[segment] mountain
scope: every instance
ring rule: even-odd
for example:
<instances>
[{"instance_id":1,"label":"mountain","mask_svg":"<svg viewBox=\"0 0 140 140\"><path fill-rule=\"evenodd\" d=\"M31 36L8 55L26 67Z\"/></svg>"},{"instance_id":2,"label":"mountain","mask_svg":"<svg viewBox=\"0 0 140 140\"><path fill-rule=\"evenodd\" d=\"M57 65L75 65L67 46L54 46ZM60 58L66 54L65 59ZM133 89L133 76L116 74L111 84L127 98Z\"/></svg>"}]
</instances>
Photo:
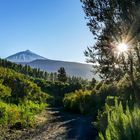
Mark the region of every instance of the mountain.
<instances>
[{"instance_id":1,"label":"mountain","mask_svg":"<svg viewBox=\"0 0 140 140\"><path fill-rule=\"evenodd\" d=\"M47 59L41 56L36 54L29 50L25 50L27 51L23 51L10 56L6 58L7 60L17 63L26 63L39 59L43 59L41 60L45 59Z\"/></svg>"},{"instance_id":2,"label":"mountain","mask_svg":"<svg viewBox=\"0 0 140 140\"><path fill-rule=\"evenodd\" d=\"M46 59L48 60L36 60L29 63L27 64L30 66L34 68L40 68L42 70L47 70L49 72L57 72L60 67L64 67L68 75L73 76L81 77L87 79L91 79L93 77L93 73L91 73L92 66L87 64L78 63L74 62L70 62L62 61L52 60Z\"/></svg>"},{"instance_id":3,"label":"mountain","mask_svg":"<svg viewBox=\"0 0 140 140\"><path fill-rule=\"evenodd\" d=\"M57 72L60 67L64 67L68 75L73 76L81 77L85 79L92 79L93 75L92 71L91 73L92 66L88 64L79 63L75 62L70 62L64 61L52 60L45 58L32 52L28 50L26 51L20 52L6 58L8 60L19 64L28 65L32 67L33 68L41 68L39 69L44 70L50 72ZM95 76L93 77L97 79L97 76Z\"/></svg>"}]
</instances>

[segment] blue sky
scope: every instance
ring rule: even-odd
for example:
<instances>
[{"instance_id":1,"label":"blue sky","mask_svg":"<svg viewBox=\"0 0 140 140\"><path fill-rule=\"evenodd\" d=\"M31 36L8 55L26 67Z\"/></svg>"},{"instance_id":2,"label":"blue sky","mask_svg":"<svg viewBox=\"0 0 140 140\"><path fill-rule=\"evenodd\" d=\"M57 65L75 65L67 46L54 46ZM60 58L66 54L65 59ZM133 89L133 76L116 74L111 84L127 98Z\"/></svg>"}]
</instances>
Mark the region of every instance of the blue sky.
<instances>
[{"instance_id":1,"label":"blue sky","mask_svg":"<svg viewBox=\"0 0 140 140\"><path fill-rule=\"evenodd\" d=\"M81 5L80 0L0 0L0 57L4 58L8 56L17 52L29 49L30 50L45 57L50 59L70 61L84 62L85 58L83 53L87 46L92 45L93 41L92 33L91 33L86 25L85 15Z\"/></svg>"}]
</instances>

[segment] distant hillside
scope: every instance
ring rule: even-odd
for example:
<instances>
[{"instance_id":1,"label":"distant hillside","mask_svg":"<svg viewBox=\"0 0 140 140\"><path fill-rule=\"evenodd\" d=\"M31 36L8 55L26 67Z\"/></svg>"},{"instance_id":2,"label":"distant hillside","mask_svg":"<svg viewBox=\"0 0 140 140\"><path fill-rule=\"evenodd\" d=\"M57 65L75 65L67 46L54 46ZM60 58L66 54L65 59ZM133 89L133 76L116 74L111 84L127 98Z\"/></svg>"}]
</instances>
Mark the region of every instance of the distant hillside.
<instances>
[{"instance_id":1,"label":"distant hillside","mask_svg":"<svg viewBox=\"0 0 140 140\"><path fill-rule=\"evenodd\" d=\"M80 63L72 62L61 61L53 60L48 59L34 53L28 50L27 51L21 52L18 53L11 56L7 57L7 60L14 62L19 64L19 63L24 65L26 64L32 67L33 68L41 68L39 69L44 70L50 72L57 72L60 67L64 67L65 68L68 75L72 76L81 77L87 79L92 79L93 77L93 73L91 72L92 66L88 64L84 64ZM97 78L95 75L94 78Z\"/></svg>"},{"instance_id":2,"label":"distant hillside","mask_svg":"<svg viewBox=\"0 0 140 140\"><path fill-rule=\"evenodd\" d=\"M67 73L71 76L75 76L84 78L89 79L91 79L93 75L93 73L91 73L92 66L87 64L78 63L72 62L59 61L53 60L37 60L33 61L27 64L30 66L34 68L40 68L42 70L47 70L49 72L57 72L57 71L60 67L64 67Z\"/></svg>"}]
</instances>

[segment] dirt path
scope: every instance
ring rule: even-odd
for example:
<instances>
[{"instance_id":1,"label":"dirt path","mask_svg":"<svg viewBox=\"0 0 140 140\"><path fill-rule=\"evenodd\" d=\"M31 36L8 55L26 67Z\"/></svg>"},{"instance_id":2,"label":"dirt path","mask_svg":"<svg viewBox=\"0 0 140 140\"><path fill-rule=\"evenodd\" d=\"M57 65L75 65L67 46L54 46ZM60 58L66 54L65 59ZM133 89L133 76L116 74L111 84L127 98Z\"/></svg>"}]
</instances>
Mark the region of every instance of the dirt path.
<instances>
[{"instance_id":1,"label":"dirt path","mask_svg":"<svg viewBox=\"0 0 140 140\"><path fill-rule=\"evenodd\" d=\"M48 108L47 110L49 118L49 120L47 124L46 124L36 131L36 133L30 134L30 138L27 136L22 138L22 139L39 140L95 140L97 134L93 127L91 123L92 119L92 118L87 117L83 117L83 116L70 113L63 111L63 109L59 108Z\"/></svg>"}]
</instances>

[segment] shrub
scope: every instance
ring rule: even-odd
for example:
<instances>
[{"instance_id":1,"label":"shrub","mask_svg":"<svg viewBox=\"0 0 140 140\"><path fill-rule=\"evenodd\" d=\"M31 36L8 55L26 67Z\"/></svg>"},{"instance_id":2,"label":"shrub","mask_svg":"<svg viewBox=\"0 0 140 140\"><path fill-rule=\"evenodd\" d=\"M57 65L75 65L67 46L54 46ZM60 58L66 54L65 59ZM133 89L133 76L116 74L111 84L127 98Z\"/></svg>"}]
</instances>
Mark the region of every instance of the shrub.
<instances>
[{"instance_id":1,"label":"shrub","mask_svg":"<svg viewBox=\"0 0 140 140\"><path fill-rule=\"evenodd\" d=\"M99 81L101 82L96 82L94 89L97 90L99 90L103 83L103 81Z\"/></svg>"},{"instance_id":2,"label":"shrub","mask_svg":"<svg viewBox=\"0 0 140 140\"><path fill-rule=\"evenodd\" d=\"M109 111L111 111L115 104L115 99L118 99L118 97L108 96L105 101L106 102L103 108L101 109L103 110L98 110L98 114L96 120L96 122L94 122L94 125L98 131L105 132L106 129L108 124L107 117Z\"/></svg>"},{"instance_id":3,"label":"shrub","mask_svg":"<svg viewBox=\"0 0 140 140\"><path fill-rule=\"evenodd\" d=\"M15 124L19 119L20 115L19 111L20 112L18 107L15 105L10 105L5 103L1 101L0 102L0 125L12 125Z\"/></svg>"},{"instance_id":4,"label":"shrub","mask_svg":"<svg viewBox=\"0 0 140 140\"><path fill-rule=\"evenodd\" d=\"M105 104L105 103L107 96L116 96L117 94L117 87L113 84L106 84L101 82L98 84L102 83L102 85L99 85L101 86L97 88L96 85L93 91L92 89L92 94L94 95L94 99L95 105L94 107L96 107L96 115L98 110L102 110L104 108Z\"/></svg>"},{"instance_id":5,"label":"shrub","mask_svg":"<svg viewBox=\"0 0 140 140\"><path fill-rule=\"evenodd\" d=\"M130 81L127 75L126 75L117 83L116 87L117 85L117 90L118 90L117 94L121 99L125 101L129 100L129 99L131 95L134 99L135 98L133 92L132 86Z\"/></svg>"},{"instance_id":6,"label":"shrub","mask_svg":"<svg viewBox=\"0 0 140 140\"><path fill-rule=\"evenodd\" d=\"M38 103L44 102L46 99L46 94L41 91L40 87L35 84L34 82L30 81L29 77L26 76L22 74L16 72L10 69L2 68L0 66L0 98L5 100L6 102L8 99L8 102L13 103L17 105L21 102L25 101L26 100L30 100L35 102ZM6 97L6 101L5 99Z\"/></svg>"},{"instance_id":7,"label":"shrub","mask_svg":"<svg viewBox=\"0 0 140 140\"><path fill-rule=\"evenodd\" d=\"M19 106L12 104L8 104L1 101L0 102L0 126L5 126L5 125L10 127L12 126L16 126L16 124L20 124L22 126L20 127L25 127L34 126L35 122L35 115L39 113L43 110L45 109L46 105L47 104L36 104L30 101L23 104L17 105Z\"/></svg>"},{"instance_id":8,"label":"shrub","mask_svg":"<svg viewBox=\"0 0 140 140\"><path fill-rule=\"evenodd\" d=\"M75 92L73 91L78 90L82 88L81 84L77 83L69 83L57 82L59 81L55 82L52 82L41 79L37 78L39 79L31 79L39 86L39 88L40 86L42 91L47 93L51 96L50 100L46 100L49 101L50 104L54 106L62 105L62 101L64 97L64 96L66 93Z\"/></svg>"},{"instance_id":9,"label":"shrub","mask_svg":"<svg viewBox=\"0 0 140 140\"><path fill-rule=\"evenodd\" d=\"M94 96L91 91L85 90L80 90L70 93L66 94L63 101L64 105L65 108L77 113L85 114L90 113L94 110L93 109L95 106Z\"/></svg>"},{"instance_id":10,"label":"shrub","mask_svg":"<svg viewBox=\"0 0 140 140\"><path fill-rule=\"evenodd\" d=\"M41 111L45 109L46 104L46 100L49 100L53 97L51 97L47 94L41 91L41 88L38 86L26 76L22 74L16 72L10 69L8 69L0 67L0 126L13 127L20 128L32 126L35 124L35 115L41 112Z\"/></svg>"},{"instance_id":11,"label":"shrub","mask_svg":"<svg viewBox=\"0 0 140 140\"><path fill-rule=\"evenodd\" d=\"M140 117L140 110L138 106L134 106L133 110L129 110L131 109L127 106L125 107L126 109L127 110L123 109L122 103L121 102L119 103L116 99L115 102L115 106L111 109L109 108L111 107L106 104L107 118L108 124L106 129L105 132L99 133L99 140L132 140L132 139L139 140L140 136Z\"/></svg>"},{"instance_id":12,"label":"shrub","mask_svg":"<svg viewBox=\"0 0 140 140\"><path fill-rule=\"evenodd\" d=\"M5 86L1 84L0 85L0 99L7 100L11 95L11 89L10 88Z\"/></svg>"}]
</instances>

